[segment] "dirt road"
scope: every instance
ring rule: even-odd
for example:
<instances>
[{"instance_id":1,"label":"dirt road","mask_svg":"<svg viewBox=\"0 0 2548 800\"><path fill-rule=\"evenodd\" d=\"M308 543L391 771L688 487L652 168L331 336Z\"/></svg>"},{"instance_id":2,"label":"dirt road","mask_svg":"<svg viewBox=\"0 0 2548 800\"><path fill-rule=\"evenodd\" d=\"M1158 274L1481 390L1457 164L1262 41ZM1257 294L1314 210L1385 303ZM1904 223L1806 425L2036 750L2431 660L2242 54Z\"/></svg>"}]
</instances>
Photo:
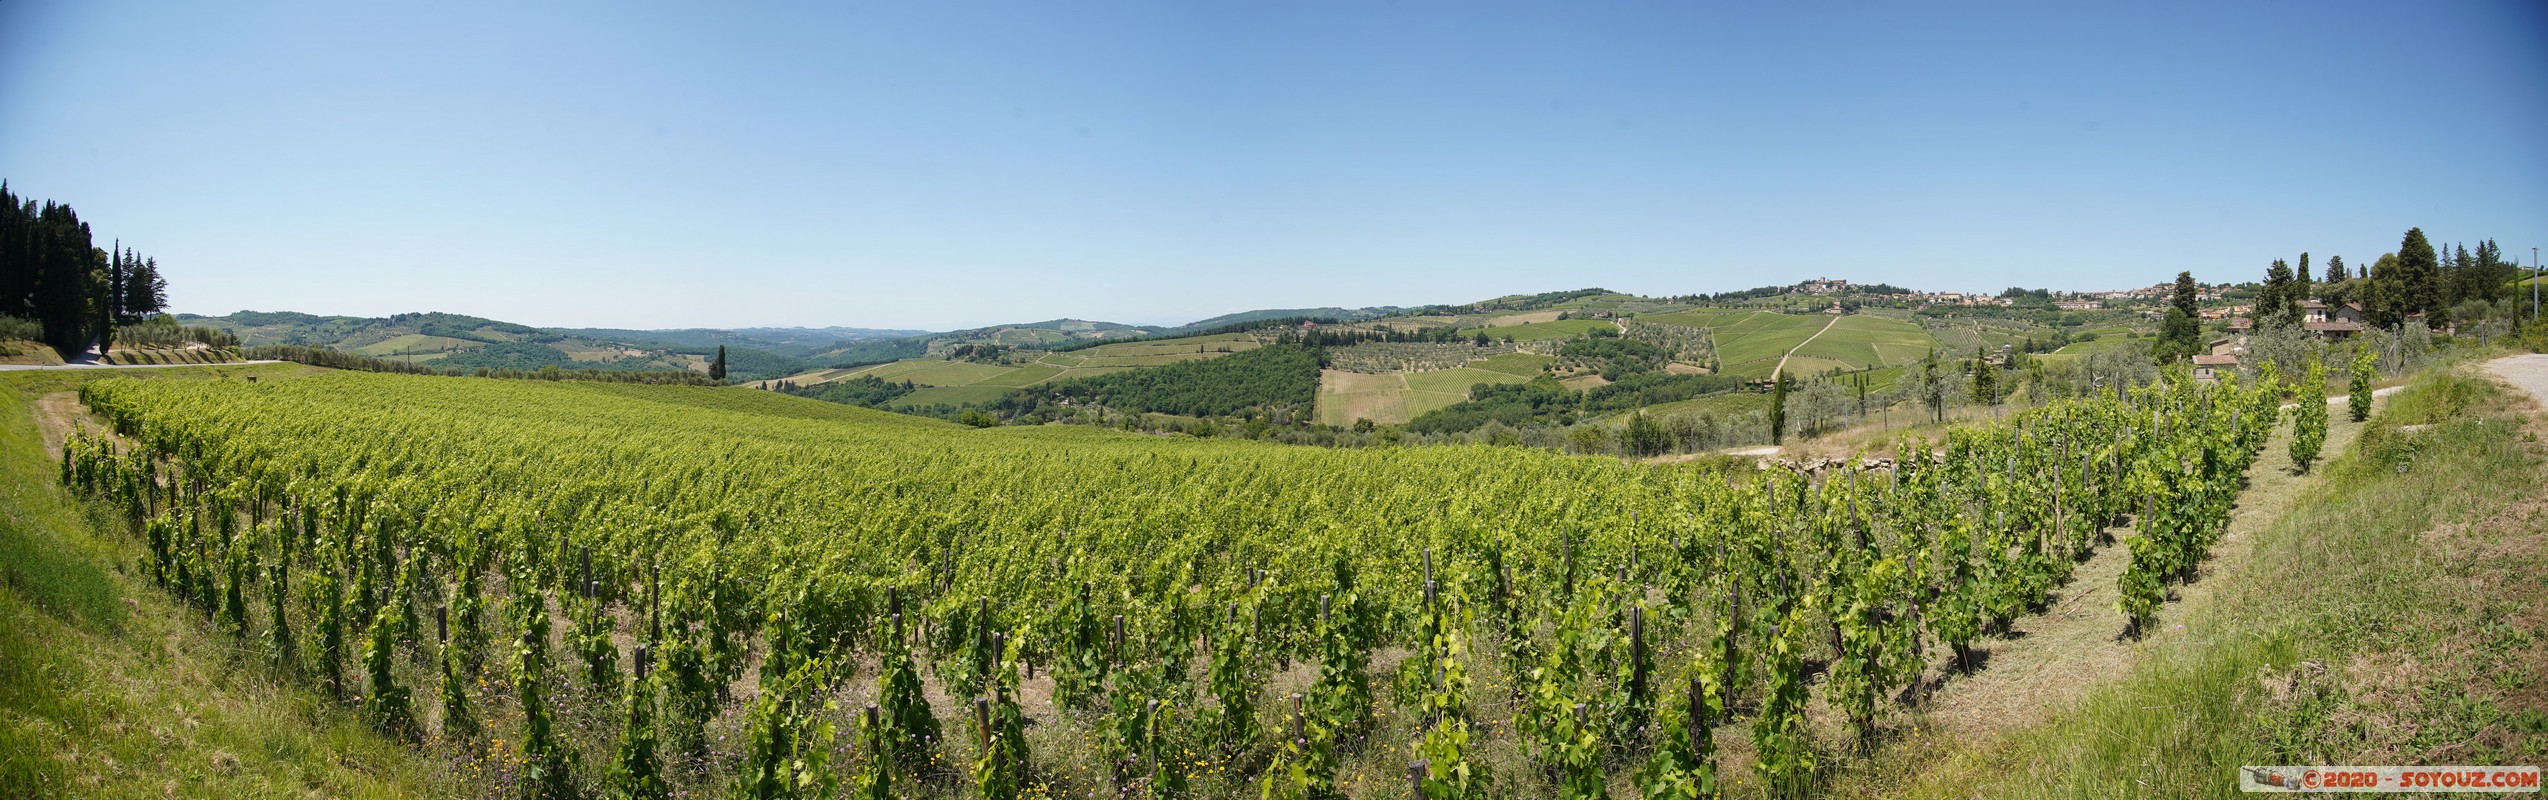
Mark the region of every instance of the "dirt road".
<instances>
[{"instance_id":1,"label":"dirt road","mask_svg":"<svg viewBox=\"0 0 2548 800\"><path fill-rule=\"evenodd\" d=\"M2528 392L2543 405L2548 405L2548 354L2528 354L2501 358L2484 364L2486 370L2514 386Z\"/></svg>"},{"instance_id":2,"label":"dirt road","mask_svg":"<svg viewBox=\"0 0 2548 800\"><path fill-rule=\"evenodd\" d=\"M1782 374L1785 365L1795 352L1835 326L1842 316L1833 316L1823 329L1817 331L1817 333L1800 342L1784 354L1770 377L1774 381Z\"/></svg>"}]
</instances>

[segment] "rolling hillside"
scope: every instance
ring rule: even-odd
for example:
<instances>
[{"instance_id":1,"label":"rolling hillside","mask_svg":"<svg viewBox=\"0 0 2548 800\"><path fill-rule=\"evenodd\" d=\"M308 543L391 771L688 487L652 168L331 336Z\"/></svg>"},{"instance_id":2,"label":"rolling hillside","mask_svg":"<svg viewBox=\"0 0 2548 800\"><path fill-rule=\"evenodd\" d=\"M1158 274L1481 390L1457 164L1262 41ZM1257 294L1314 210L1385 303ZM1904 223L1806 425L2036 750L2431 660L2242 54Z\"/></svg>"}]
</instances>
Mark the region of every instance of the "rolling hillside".
<instances>
[{"instance_id":1,"label":"rolling hillside","mask_svg":"<svg viewBox=\"0 0 2548 800\"><path fill-rule=\"evenodd\" d=\"M1982 322L1922 322L1899 310L1868 310L1839 316L1819 312L1794 314L1737 307L1698 307L1624 295L1601 293L1568 297L1531 310L1497 309L1464 313L1409 314L1371 320L1366 325L1394 327L1452 326L1464 337L1479 336L1553 353L1556 346L1594 334L1631 330L1638 324L1680 326L1706 332L1717 372L1747 380L1765 380L1783 368L1787 375L1810 377L1837 371L1875 370L1881 385L1890 385L1897 369L1942 348L1940 330L1957 340L1997 345L2025 339L2026 327ZM1607 384L1596 368L1545 355L1518 353L1456 367L1413 370L1328 371L1321 383L1318 420L1339 427L1365 418L1380 424L1397 424L1465 400L1475 384L1520 384L1548 369L1569 389L1584 390ZM1707 374L1710 365L1695 359L1677 358L1663 368L1674 374ZM1724 407L1730 400L1705 400L1668 403L1669 408Z\"/></svg>"},{"instance_id":2,"label":"rolling hillside","mask_svg":"<svg viewBox=\"0 0 2548 800\"><path fill-rule=\"evenodd\" d=\"M923 387L890 403L890 407L904 408L989 402L1010 390L1068 378L1087 377L1141 367L1212 358L1257 347L1257 339L1247 334L1220 334L1201 336L1121 342L1068 351L1011 350L989 362L959 360L941 356L919 356L862 366L818 369L749 384L763 389L779 379L798 386L816 386L864 377L907 382ZM1114 330L1141 330L1120 326ZM939 346L942 353L951 343Z\"/></svg>"},{"instance_id":3,"label":"rolling hillside","mask_svg":"<svg viewBox=\"0 0 2548 800\"><path fill-rule=\"evenodd\" d=\"M1658 298L1584 289L1500 297L1463 304L1398 307L1266 309L1228 314L1177 326L1145 326L1066 318L935 333L846 327L645 330L612 328L541 328L456 314L425 313L376 318L259 311L181 319L237 333L248 345L293 344L445 367L537 370L542 367L648 370L704 370L719 346L727 353L729 377L764 389L779 380L800 388L859 382L849 401L907 411L992 404L1013 390L1134 369L1212 358L1258 347L1261 338L1229 327L1297 318L1317 320L1316 332L1342 337L1327 350L1335 362L1320 374L1314 420L1343 428L1362 420L1395 425L1470 399L1473 386L1522 384L1546 373L1566 389L1589 392L1621 377L1609 358L1564 357L1560 352L1594 337L1626 337L1664 348L1667 356L1643 366L1670 375L1717 375L1749 381L1863 371L1888 386L1903 366L1934 352L1960 357L1980 348L2062 338L2065 330L2020 314L1980 311L1943 314L1871 307L1833 315L1829 298L1796 294L1732 298ZM2102 339L2070 347L2072 353L2129 345L2130 317L2084 323L2064 318L2069 335L2098 332ZM1640 400L1679 408L1692 400Z\"/></svg>"},{"instance_id":4,"label":"rolling hillside","mask_svg":"<svg viewBox=\"0 0 2548 800\"><path fill-rule=\"evenodd\" d=\"M729 373L739 377L784 374L804 368L798 356L813 349L837 347L841 337L878 337L905 332L847 328L807 329L770 328L723 331L695 329L660 331L608 329L546 329L470 316L440 313L415 313L376 318L245 311L225 316L180 315L181 323L219 328L239 336L245 346L288 345L328 349L440 367L534 370L548 365L569 369L642 370L705 370L719 345L727 348Z\"/></svg>"}]
</instances>

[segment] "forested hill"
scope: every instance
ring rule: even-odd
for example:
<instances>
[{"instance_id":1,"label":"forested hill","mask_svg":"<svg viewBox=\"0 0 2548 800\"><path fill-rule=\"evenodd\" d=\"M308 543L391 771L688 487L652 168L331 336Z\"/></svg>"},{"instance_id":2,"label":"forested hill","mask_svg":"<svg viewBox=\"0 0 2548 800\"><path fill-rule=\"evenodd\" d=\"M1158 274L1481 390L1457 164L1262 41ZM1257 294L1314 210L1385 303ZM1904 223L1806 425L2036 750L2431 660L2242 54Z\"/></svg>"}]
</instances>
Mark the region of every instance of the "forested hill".
<instances>
[{"instance_id":1,"label":"forested hill","mask_svg":"<svg viewBox=\"0 0 2548 800\"><path fill-rule=\"evenodd\" d=\"M836 347L843 343L926 335L929 331L906 329L879 329L848 327L756 327L731 329L695 328L655 330L599 328L555 328L556 332L596 339L692 350L708 350L718 346L745 347L800 357Z\"/></svg>"},{"instance_id":2,"label":"forested hill","mask_svg":"<svg viewBox=\"0 0 2548 800\"><path fill-rule=\"evenodd\" d=\"M244 311L224 316L180 315L185 323L218 328L237 335L247 346L288 345L327 349L442 368L510 370L536 370L542 368L624 370L705 370L722 346L730 375L742 380L784 375L805 369L803 354L836 346L840 336L892 336L907 332L843 328L649 331L608 329L549 329L459 314L413 313L379 317L323 316L303 313Z\"/></svg>"},{"instance_id":3,"label":"forested hill","mask_svg":"<svg viewBox=\"0 0 2548 800\"><path fill-rule=\"evenodd\" d=\"M1286 344L1255 348L1214 359L1175 362L1166 365L1067 380L1018 389L996 404L1012 412L1027 411L1048 404L1101 405L1120 410L1202 416L1233 415L1252 410L1286 409L1304 419L1315 402L1321 364L1317 350Z\"/></svg>"}]
</instances>

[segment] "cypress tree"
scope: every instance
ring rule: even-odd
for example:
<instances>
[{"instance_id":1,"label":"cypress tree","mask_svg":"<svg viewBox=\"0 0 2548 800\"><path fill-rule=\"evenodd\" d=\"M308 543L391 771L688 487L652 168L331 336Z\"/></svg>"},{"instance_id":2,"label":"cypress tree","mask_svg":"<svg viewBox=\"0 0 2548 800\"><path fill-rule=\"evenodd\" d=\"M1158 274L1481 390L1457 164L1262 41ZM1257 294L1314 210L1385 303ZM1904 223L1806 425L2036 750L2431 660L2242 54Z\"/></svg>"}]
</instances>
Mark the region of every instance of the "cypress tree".
<instances>
[{"instance_id":1,"label":"cypress tree","mask_svg":"<svg viewBox=\"0 0 2548 800\"><path fill-rule=\"evenodd\" d=\"M708 368L709 376L712 380L723 381L727 374L727 359L725 346L719 345L716 353Z\"/></svg>"},{"instance_id":2,"label":"cypress tree","mask_svg":"<svg viewBox=\"0 0 2548 800\"><path fill-rule=\"evenodd\" d=\"M2435 250L2419 228L2411 228L2403 237L2398 256L2397 282L2395 298L2398 317L2402 320L2405 315L2436 310L2442 298L2440 283L2439 264Z\"/></svg>"},{"instance_id":3,"label":"cypress tree","mask_svg":"<svg viewBox=\"0 0 2548 800\"><path fill-rule=\"evenodd\" d=\"M2312 284L2314 277L2311 271L2309 254L2303 251L2295 268L2292 288L2287 294L2287 300L2292 305L2291 314L2296 321L2305 313L2297 306L2315 296Z\"/></svg>"},{"instance_id":4,"label":"cypress tree","mask_svg":"<svg viewBox=\"0 0 2548 800\"><path fill-rule=\"evenodd\" d=\"M1784 432L1786 420L1786 399L1791 380L1782 374L1773 381L1770 413L1769 417L1770 433L1773 446L1783 443Z\"/></svg>"},{"instance_id":5,"label":"cypress tree","mask_svg":"<svg viewBox=\"0 0 2548 800\"><path fill-rule=\"evenodd\" d=\"M2282 259L2275 259L2269 267L2262 285L2258 290L2254 303L2254 316L2261 321L2276 321L2285 318L2289 309L2296 305L2298 298L2291 294L2291 283L2294 275L2291 266Z\"/></svg>"}]
</instances>

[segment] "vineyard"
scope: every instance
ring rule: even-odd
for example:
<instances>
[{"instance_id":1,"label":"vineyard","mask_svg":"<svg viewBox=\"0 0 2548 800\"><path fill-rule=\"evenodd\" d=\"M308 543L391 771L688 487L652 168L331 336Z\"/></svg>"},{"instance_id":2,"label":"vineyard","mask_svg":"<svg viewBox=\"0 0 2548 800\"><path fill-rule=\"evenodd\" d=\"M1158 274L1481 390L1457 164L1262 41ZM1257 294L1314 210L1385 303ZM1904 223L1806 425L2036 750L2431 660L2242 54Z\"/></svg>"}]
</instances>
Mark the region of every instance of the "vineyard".
<instances>
[{"instance_id":1,"label":"vineyard","mask_svg":"<svg viewBox=\"0 0 2548 800\"><path fill-rule=\"evenodd\" d=\"M819 796L1610 797L1617 775L1643 797L1711 797L1725 791L1717 736L1747 735L1752 793L1812 795L1823 758L1876 740L1891 718L2019 616L2041 608L2090 550L2128 547L2114 625L2136 634L2201 562L2226 522L2246 470L2278 423L2283 388L2270 372L2254 386L2182 380L2052 404L1899 448L1893 461L1816 474L1637 464L1488 447L1344 450L1139 436L1067 426L978 430L753 391L343 373L263 384L97 380L80 397L112 425L65 443L61 480L124 516L149 547L148 575L261 657L322 687L393 735L456 753L492 788L528 797ZM1843 738L1811 723L1814 712L1842 721Z\"/></svg>"},{"instance_id":2,"label":"vineyard","mask_svg":"<svg viewBox=\"0 0 2548 800\"><path fill-rule=\"evenodd\" d=\"M1330 366L1336 369L1361 372L1426 371L1454 369L1496 356L1513 353L1554 354L1560 344L1552 340L1535 340L1513 343L1491 341L1481 345L1464 342L1366 342L1329 350Z\"/></svg>"}]
</instances>

